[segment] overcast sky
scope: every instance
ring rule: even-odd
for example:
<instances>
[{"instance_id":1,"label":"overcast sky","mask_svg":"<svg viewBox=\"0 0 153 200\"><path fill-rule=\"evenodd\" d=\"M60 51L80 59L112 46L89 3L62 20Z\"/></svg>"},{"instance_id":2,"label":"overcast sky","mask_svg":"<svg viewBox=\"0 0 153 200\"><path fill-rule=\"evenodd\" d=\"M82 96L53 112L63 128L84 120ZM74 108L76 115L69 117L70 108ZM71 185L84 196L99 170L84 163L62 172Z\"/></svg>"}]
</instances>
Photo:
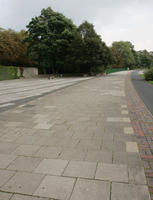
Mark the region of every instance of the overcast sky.
<instances>
[{"instance_id":1,"label":"overcast sky","mask_svg":"<svg viewBox=\"0 0 153 200\"><path fill-rule=\"evenodd\" d=\"M21 30L26 28L26 26L30 21L32 17L40 15L40 10L49 6L54 10L63 13L66 17L71 18L76 25L80 24L86 20L94 24L97 33L101 35L103 40L106 44L110 46L113 41L131 41L134 45L136 50L141 50L146 49L153 52L153 0L0 0L0 27L8 29L11 28L17 31Z\"/></svg>"}]
</instances>

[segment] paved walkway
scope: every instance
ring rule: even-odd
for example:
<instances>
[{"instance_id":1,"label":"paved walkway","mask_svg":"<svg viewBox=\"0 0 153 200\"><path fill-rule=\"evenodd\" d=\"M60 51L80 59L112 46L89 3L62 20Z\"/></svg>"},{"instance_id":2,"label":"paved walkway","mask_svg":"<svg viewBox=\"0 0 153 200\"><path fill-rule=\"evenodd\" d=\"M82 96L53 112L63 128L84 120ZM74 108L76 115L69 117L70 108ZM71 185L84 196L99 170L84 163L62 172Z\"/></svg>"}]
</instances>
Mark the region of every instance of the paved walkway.
<instances>
[{"instance_id":1,"label":"paved walkway","mask_svg":"<svg viewBox=\"0 0 153 200\"><path fill-rule=\"evenodd\" d=\"M129 105L125 93L125 86L126 74L122 73L110 76L92 79L39 98L27 103L0 113L0 179L0 200L79 200L150 200L143 164L140 158L137 142L137 138L133 130L127 105Z\"/></svg>"},{"instance_id":2,"label":"paved walkway","mask_svg":"<svg viewBox=\"0 0 153 200\"><path fill-rule=\"evenodd\" d=\"M60 78L56 79L50 79L52 80L44 79L25 79L4 81L0 81L0 111L3 111L8 109L9 108L25 102L27 102L34 99L50 93L59 89L70 86L82 81L90 79L90 78Z\"/></svg>"}]
</instances>

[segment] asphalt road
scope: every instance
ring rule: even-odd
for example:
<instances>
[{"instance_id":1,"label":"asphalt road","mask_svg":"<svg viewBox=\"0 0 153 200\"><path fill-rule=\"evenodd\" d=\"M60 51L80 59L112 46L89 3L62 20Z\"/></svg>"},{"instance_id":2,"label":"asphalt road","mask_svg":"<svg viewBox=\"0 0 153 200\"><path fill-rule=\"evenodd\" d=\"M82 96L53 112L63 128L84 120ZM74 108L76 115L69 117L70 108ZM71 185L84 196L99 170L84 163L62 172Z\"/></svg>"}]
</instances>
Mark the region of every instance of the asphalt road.
<instances>
[{"instance_id":1,"label":"asphalt road","mask_svg":"<svg viewBox=\"0 0 153 200\"><path fill-rule=\"evenodd\" d=\"M152 114L153 116L153 85L142 79L138 73L138 71L133 71L135 72L132 72L131 76L132 82L136 90L146 106L147 106L149 110Z\"/></svg>"}]
</instances>

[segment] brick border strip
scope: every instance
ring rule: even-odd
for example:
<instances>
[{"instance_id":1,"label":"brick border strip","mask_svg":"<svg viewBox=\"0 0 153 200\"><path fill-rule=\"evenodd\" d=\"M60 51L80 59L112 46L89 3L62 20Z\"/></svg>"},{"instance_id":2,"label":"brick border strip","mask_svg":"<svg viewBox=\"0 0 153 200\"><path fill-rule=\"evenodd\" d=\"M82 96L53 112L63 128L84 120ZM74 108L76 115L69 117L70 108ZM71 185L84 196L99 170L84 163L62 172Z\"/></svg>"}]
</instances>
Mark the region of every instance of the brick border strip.
<instances>
[{"instance_id":1,"label":"brick border strip","mask_svg":"<svg viewBox=\"0 0 153 200\"><path fill-rule=\"evenodd\" d=\"M153 200L153 117L152 115L137 93L132 83L131 78L131 74L130 71L126 78L125 85L125 90L128 108L133 128L136 135L140 153L141 158L143 162L148 183L149 189L151 195L151 199Z\"/></svg>"}]
</instances>

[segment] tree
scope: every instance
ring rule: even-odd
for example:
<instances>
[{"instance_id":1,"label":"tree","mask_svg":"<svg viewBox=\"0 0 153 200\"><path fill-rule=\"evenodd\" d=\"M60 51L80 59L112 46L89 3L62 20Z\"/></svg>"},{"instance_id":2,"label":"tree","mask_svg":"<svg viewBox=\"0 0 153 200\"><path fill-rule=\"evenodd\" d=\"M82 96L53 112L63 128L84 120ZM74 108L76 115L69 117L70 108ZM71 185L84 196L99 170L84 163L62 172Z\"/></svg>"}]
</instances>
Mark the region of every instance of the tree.
<instances>
[{"instance_id":1,"label":"tree","mask_svg":"<svg viewBox=\"0 0 153 200\"><path fill-rule=\"evenodd\" d=\"M18 66L16 65L28 66L35 65L36 63L29 59L29 58L26 54L27 49L26 44L23 44L22 41L25 36L25 31L23 30L19 32L16 32L10 29L6 30L2 29L0 29L0 64L5 65L11 65Z\"/></svg>"},{"instance_id":2,"label":"tree","mask_svg":"<svg viewBox=\"0 0 153 200\"><path fill-rule=\"evenodd\" d=\"M134 50L134 46L129 42L120 41L118 42L113 42L112 47L113 50L118 57L117 60L120 61L116 64L120 64L124 67L127 67L132 68L135 64Z\"/></svg>"},{"instance_id":3,"label":"tree","mask_svg":"<svg viewBox=\"0 0 153 200\"><path fill-rule=\"evenodd\" d=\"M102 41L100 36L98 35L94 29L94 28L93 24L89 23L86 21L80 25L77 30L75 34L75 36L71 46L71 63L74 63L75 69L80 72L83 73L88 73L97 72L99 69L99 67L103 66L103 70L108 65L110 57L110 51L109 49L103 41Z\"/></svg>"},{"instance_id":4,"label":"tree","mask_svg":"<svg viewBox=\"0 0 153 200\"><path fill-rule=\"evenodd\" d=\"M153 66L153 56L151 52L150 53L146 50L142 50L144 51L138 51L137 54L139 58L139 63L141 67L145 68L149 68Z\"/></svg>"},{"instance_id":5,"label":"tree","mask_svg":"<svg viewBox=\"0 0 153 200\"><path fill-rule=\"evenodd\" d=\"M40 66L42 67L44 72L58 73L64 65L65 63L66 57L68 53L71 42L73 38L73 33L76 28L70 19L67 18L60 13L56 12L54 12L49 6L47 9L43 9L40 16L33 18L27 27L27 33L28 35L25 41L29 42L28 51L29 55L33 58L38 61Z\"/></svg>"}]
</instances>

